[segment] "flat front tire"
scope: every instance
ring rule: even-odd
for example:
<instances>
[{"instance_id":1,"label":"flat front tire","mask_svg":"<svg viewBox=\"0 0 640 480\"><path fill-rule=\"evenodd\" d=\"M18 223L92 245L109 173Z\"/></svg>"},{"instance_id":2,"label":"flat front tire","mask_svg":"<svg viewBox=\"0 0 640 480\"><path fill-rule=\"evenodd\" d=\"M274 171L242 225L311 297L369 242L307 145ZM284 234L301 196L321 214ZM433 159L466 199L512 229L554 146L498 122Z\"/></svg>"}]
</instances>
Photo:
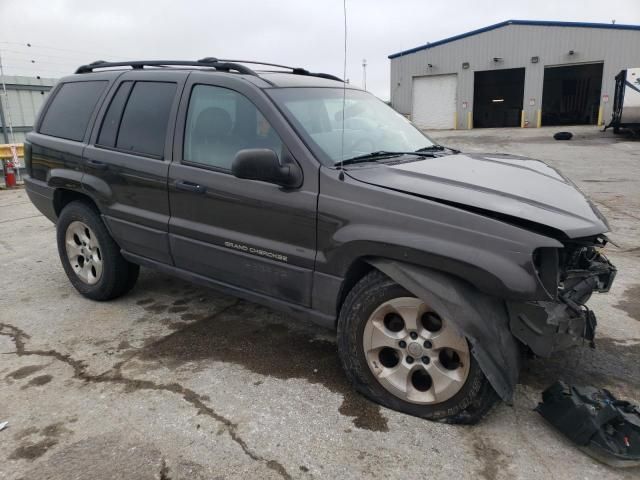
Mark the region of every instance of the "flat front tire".
<instances>
[{"instance_id":1,"label":"flat front tire","mask_svg":"<svg viewBox=\"0 0 640 480\"><path fill-rule=\"evenodd\" d=\"M338 348L344 370L357 390L372 400L394 410L432 420L468 424L477 422L497 401L498 397L481 370L471 351L468 341L451 320L443 317L424 302L378 271L373 271L358 282L347 296L341 310L338 323Z\"/></svg>"},{"instance_id":2,"label":"flat front tire","mask_svg":"<svg viewBox=\"0 0 640 480\"><path fill-rule=\"evenodd\" d=\"M101 301L113 299L125 294L135 285L139 272L139 267L127 261L122 257L119 247L110 235L99 214L91 204L81 201L73 201L64 207L56 223L58 251L64 269L70 281L79 293L88 298Z\"/></svg>"}]
</instances>

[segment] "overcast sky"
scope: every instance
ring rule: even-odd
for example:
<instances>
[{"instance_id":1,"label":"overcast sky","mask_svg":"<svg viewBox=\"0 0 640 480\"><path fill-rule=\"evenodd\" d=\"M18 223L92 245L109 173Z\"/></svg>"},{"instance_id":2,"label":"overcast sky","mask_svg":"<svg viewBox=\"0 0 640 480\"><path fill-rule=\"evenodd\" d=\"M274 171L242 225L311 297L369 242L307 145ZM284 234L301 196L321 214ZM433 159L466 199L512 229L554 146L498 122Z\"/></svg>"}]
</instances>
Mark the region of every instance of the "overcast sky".
<instances>
[{"instance_id":1,"label":"overcast sky","mask_svg":"<svg viewBox=\"0 0 640 480\"><path fill-rule=\"evenodd\" d=\"M100 0L0 0L0 45L7 74L35 74L58 77L71 72L77 65L99 59L196 59L206 56L259 60L304 67L343 76L343 0L337 0L181 0ZM509 19L563 20L611 23L640 24L640 0L539 0L533 1L489 0L347 0L348 47L346 76L355 84L362 84L362 58L367 60L367 89L384 99L389 99L389 54Z\"/></svg>"}]
</instances>

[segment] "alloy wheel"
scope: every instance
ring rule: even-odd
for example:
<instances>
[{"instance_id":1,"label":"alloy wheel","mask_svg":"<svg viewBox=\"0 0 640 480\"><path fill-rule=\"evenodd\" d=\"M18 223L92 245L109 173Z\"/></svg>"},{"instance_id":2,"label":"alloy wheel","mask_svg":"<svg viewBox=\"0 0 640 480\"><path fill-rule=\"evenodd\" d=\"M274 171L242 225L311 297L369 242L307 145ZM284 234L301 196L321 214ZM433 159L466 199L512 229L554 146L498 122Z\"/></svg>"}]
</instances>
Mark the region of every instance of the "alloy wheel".
<instances>
[{"instance_id":1,"label":"alloy wheel","mask_svg":"<svg viewBox=\"0 0 640 480\"><path fill-rule=\"evenodd\" d=\"M98 282L102 276L103 268L103 262L101 249L97 238L91 228L81 221L73 221L67 228L65 236L65 244L67 257L73 270L82 281L87 284L92 285Z\"/></svg>"},{"instance_id":2,"label":"alloy wheel","mask_svg":"<svg viewBox=\"0 0 640 480\"><path fill-rule=\"evenodd\" d=\"M470 353L467 341L450 320L441 317L420 299L413 297L401 297L384 302L372 313L365 326L363 337L363 346L368 366L376 379L389 392L405 401L417 404L431 404L440 403L449 399L459 392L467 380L470 366Z\"/></svg>"}]
</instances>

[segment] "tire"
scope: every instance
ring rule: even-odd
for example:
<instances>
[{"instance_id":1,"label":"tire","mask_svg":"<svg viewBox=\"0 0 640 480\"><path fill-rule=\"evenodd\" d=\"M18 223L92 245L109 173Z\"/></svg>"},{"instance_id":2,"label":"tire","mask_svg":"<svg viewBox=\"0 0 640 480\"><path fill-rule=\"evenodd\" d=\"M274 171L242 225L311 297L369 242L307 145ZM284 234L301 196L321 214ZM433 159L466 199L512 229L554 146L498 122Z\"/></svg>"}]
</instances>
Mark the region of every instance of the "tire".
<instances>
[{"instance_id":1,"label":"tire","mask_svg":"<svg viewBox=\"0 0 640 480\"><path fill-rule=\"evenodd\" d=\"M133 288L139 275L139 266L129 262L121 255L119 247L110 235L95 207L85 201L73 201L63 208L56 225L58 252L67 277L79 293L88 298L99 301L111 300L123 295Z\"/></svg>"},{"instance_id":2,"label":"tire","mask_svg":"<svg viewBox=\"0 0 640 480\"><path fill-rule=\"evenodd\" d=\"M499 399L472 354L467 341L457 330L454 342L461 353L458 359L459 366L448 365L456 375L460 374L453 387L444 389L449 396L436 393L436 382L429 376L429 381L424 381L424 373L417 374L418 369L426 371L427 367L437 368L442 372L443 360L451 355L450 349L438 348L435 335L433 345L425 340L421 359L415 358L411 364L407 365L410 347L430 334L422 324L418 329L420 333L417 340L405 342L405 348L398 348L399 362L397 366L414 370L407 377L407 393L392 393L391 388L383 385L373 371L377 362L383 363L382 350L371 349L367 355L364 348L365 330L370 331L366 324L371 324L382 309L400 305L422 303L423 314L417 311L416 322L426 319L439 319L437 312L433 312L412 294L379 271L373 271L360 280L348 294L341 309L338 322L337 337L338 350L345 373L356 389L371 400L394 410L426 419L457 424L473 424L480 420ZM446 324L449 334L451 326L440 318L440 328L443 333ZM414 338L405 336L406 327L397 332L398 338ZM384 314L385 329L389 314ZM469 355L464 357L465 344ZM367 334L367 338L379 337ZM437 395L441 395L442 401L438 400ZM378 361L372 355L379 355ZM377 365L381 370L386 366Z\"/></svg>"},{"instance_id":3,"label":"tire","mask_svg":"<svg viewBox=\"0 0 640 480\"><path fill-rule=\"evenodd\" d=\"M573 136L574 135L570 132L558 132L552 137L556 140L570 140Z\"/></svg>"}]
</instances>

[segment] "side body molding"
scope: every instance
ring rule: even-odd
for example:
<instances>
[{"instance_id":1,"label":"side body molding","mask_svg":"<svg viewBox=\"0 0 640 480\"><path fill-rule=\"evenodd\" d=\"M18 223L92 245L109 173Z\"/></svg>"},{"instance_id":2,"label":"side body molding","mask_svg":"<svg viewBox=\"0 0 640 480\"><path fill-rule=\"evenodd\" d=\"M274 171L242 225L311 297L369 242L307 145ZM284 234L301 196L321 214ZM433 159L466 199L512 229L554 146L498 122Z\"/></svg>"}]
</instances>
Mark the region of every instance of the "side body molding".
<instances>
[{"instance_id":1,"label":"side body molding","mask_svg":"<svg viewBox=\"0 0 640 480\"><path fill-rule=\"evenodd\" d=\"M472 351L481 368L498 395L507 403L511 404L520 369L520 351L517 341L510 332L508 314L504 301L487 295L462 280L445 273L410 264L379 258L367 260L369 263L428 304L442 316L455 323L458 328L464 331L471 344Z\"/></svg>"}]
</instances>

